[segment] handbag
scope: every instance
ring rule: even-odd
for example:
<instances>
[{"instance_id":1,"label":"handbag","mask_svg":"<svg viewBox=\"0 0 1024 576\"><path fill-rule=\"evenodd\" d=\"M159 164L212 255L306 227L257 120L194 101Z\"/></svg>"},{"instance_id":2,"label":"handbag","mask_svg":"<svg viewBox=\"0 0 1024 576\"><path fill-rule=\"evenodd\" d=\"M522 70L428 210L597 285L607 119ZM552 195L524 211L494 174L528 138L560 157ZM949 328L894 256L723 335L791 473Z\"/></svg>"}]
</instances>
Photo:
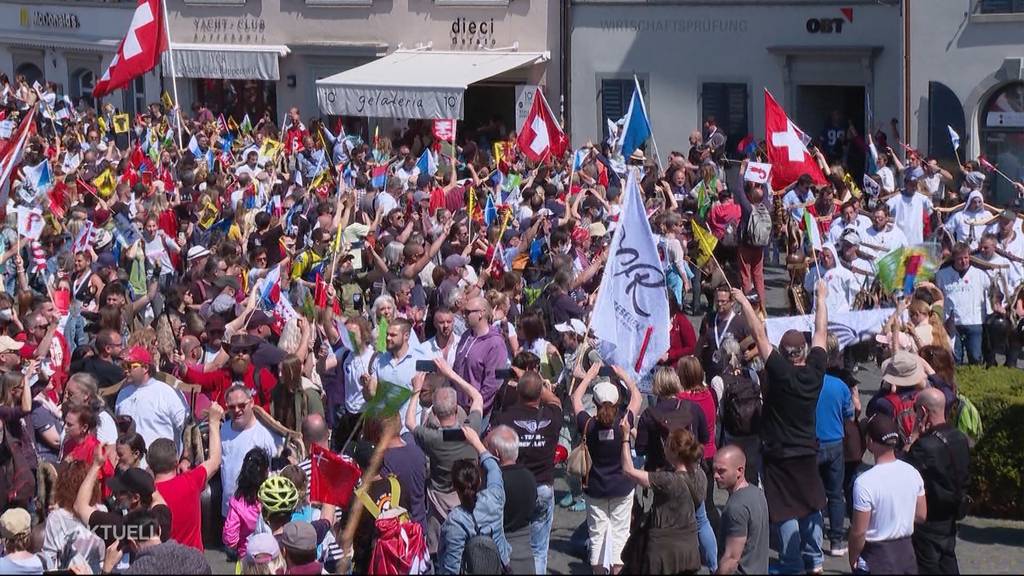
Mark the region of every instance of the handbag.
<instances>
[{"instance_id":1,"label":"handbag","mask_svg":"<svg viewBox=\"0 0 1024 576\"><path fill-rule=\"evenodd\" d=\"M588 430L593 418L587 420L584 426L582 442L571 451L567 459L567 472L571 475L579 478L583 487L586 488L589 474L592 465L592 461L587 441Z\"/></svg>"}]
</instances>

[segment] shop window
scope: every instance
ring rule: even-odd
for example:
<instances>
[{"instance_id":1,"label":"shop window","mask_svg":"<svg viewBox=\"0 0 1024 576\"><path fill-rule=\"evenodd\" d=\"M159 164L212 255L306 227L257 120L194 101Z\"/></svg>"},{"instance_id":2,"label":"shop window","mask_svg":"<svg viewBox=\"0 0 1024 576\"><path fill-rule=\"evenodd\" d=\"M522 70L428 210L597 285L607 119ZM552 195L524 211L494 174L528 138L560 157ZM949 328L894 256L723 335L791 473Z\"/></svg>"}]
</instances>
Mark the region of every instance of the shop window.
<instances>
[{"instance_id":1,"label":"shop window","mask_svg":"<svg viewBox=\"0 0 1024 576\"><path fill-rule=\"evenodd\" d=\"M600 106L602 134L605 140L608 136L608 121L616 122L624 117L628 111L631 99L634 91L635 83L633 78L605 78L600 80ZM650 105L646 83L643 79L639 79L641 93L650 115Z\"/></svg>"},{"instance_id":2,"label":"shop window","mask_svg":"<svg viewBox=\"0 0 1024 576\"><path fill-rule=\"evenodd\" d=\"M205 103L211 112L216 116L223 113L227 117L232 117L239 123L247 113L254 124L266 115L276 123L281 123L281 118L276 109L276 81L209 79L200 79L195 81L197 86L197 102Z\"/></svg>"},{"instance_id":3,"label":"shop window","mask_svg":"<svg viewBox=\"0 0 1024 576\"><path fill-rule=\"evenodd\" d=\"M975 13L982 14L1007 14L1024 13L1024 0L977 0L975 7Z\"/></svg>"},{"instance_id":4,"label":"shop window","mask_svg":"<svg viewBox=\"0 0 1024 576\"><path fill-rule=\"evenodd\" d=\"M701 118L702 122L710 117L714 117L719 128L727 137L725 148L729 155L735 154L735 146L749 133L748 94L747 85L742 83L728 83L708 82L702 84L701 101L702 105Z\"/></svg>"},{"instance_id":5,"label":"shop window","mask_svg":"<svg viewBox=\"0 0 1024 576\"><path fill-rule=\"evenodd\" d=\"M84 100L89 107L95 107L95 102L92 95L95 82L95 73L89 69L82 68L75 71L72 75L70 85L70 94L72 101L77 104L80 100Z\"/></svg>"},{"instance_id":6,"label":"shop window","mask_svg":"<svg viewBox=\"0 0 1024 576\"><path fill-rule=\"evenodd\" d=\"M991 163L1010 178L1016 181L1024 177L1024 82L1014 82L1001 87L994 92L984 104L979 115L981 141L980 145L981 151ZM1007 206L1017 199L1017 192L1001 177L989 177L993 204Z\"/></svg>"}]
</instances>

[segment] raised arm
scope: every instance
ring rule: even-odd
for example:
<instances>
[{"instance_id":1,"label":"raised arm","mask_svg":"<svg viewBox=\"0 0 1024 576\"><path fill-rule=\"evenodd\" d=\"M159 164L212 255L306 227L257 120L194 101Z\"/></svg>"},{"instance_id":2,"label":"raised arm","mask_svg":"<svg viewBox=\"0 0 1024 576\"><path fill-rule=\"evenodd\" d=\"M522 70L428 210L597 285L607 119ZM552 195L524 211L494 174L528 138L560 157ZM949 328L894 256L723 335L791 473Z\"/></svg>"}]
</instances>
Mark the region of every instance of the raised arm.
<instances>
[{"instance_id":1,"label":"raised arm","mask_svg":"<svg viewBox=\"0 0 1024 576\"><path fill-rule=\"evenodd\" d=\"M740 304L745 319L754 337L759 354L763 360L767 360L773 349L772 345L767 336L764 325L762 321L755 310L741 290L734 288L732 294L735 301Z\"/></svg>"},{"instance_id":2,"label":"raised arm","mask_svg":"<svg viewBox=\"0 0 1024 576\"><path fill-rule=\"evenodd\" d=\"M97 447L93 460L84 479L79 487L74 505L74 511L79 520L88 526L90 516L97 510L91 502L99 475L101 469L107 460L106 447Z\"/></svg>"},{"instance_id":3,"label":"raised arm","mask_svg":"<svg viewBox=\"0 0 1024 576\"><path fill-rule=\"evenodd\" d=\"M437 355L433 360L439 372L451 381L455 385L456 389L467 395L470 399L470 407L469 412L477 411L483 414L483 399L481 393L475 387L460 376L450 367L445 359L442 355Z\"/></svg>"},{"instance_id":4,"label":"raised arm","mask_svg":"<svg viewBox=\"0 0 1024 576\"><path fill-rule=\"evenodd\" d=\"M209 445L208 458L201 465L206 469L207 479L211 478L217 472L221 465L222 459L221 434L220 432L221 424L224 414L224 409L215 402L210 405L208 417L209 427Z\"/></svg>"},{"instance_id":5,"label":"raised arm","mask_svg":"<svg viewBox=\"0 0 1024 576\"><path fill-rule=\"evenodd\" d=\"M811 345L812 348L817 347L825 349L827 344L828 314L826 301L828 290L827 285L824 281L819 279L815 287L816 299L814 332L812 336ZM761 329L763 332L763 325Z\"/></svg>"},{"instance_id":6,"label":"raised arm","mask_svg":"<svg viewBox=\"0 0 1024 576\"><path fill-rule=\"evenodd\" d=\"M412 380L412 394L410 398L405 416L405 426L410 432L415 431L419 424L416 419L417 407L419 404L419 398L422 390L425 374L421 372L416 374Z\"/></svg>"},{"instance_id":7,"label":"raised arm","mask_svg":"<svg viewBox=\"0 0 1024 576\"><path fill-rule=\"evenodd\" d=\"M623 473L639 485L645 488L650 487L650 481L648 472L644 470L637 470L634 465L630 448L630 437L631 427L627 418L623 418L620 423L621 433L621 456Z\"/></svg>"},{"instance_id":8,"label":"raised arm","mask_svg":"<svg viewBox=\"0 0 1024 576\"><path fill-rule=\"evenodd\" d=\"M590 387L599 372L601 364L596 362L589 369L584 377L572 392L571 400L574 415L584 410L582 400L583 396Z\"/></svg>"}]
</instances>

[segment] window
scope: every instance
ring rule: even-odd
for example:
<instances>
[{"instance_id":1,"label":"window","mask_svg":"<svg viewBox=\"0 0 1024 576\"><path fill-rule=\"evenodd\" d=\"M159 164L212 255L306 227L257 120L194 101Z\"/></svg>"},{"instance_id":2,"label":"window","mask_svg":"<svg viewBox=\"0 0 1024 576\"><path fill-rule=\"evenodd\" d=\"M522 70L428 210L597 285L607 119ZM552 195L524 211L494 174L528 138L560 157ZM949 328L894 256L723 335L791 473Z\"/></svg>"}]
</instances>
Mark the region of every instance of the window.
<instances>
[{"instance_id":1,"label":"window","mask_svg":"<svg viewBox=\"0 0 1024 576\"><path fill-rule=\"evenodd\" d=\"M730 83L708 82L702 84L701 103L702 101L701 118L702 122L713 116L717 125L726 137L725 149L729 155L734 154L735 145L743 139L749 132L748 97L747 85L740 83Z\"/></svg>"},{"instance_id":2,"label":"window","mask_svg":"<svg viewBox=\"0 0 1024 576\"><path fill-rule=\"evenodd\" d=\"M1024 0L977 0L975 7L975 12L979 14L1003 14L1024 13Z\"/></svg>"},{"instance_id":3,"label":"window","mask_svg":"<svg viewBox=\"0 0 1024 576\"><path fill-rule=\"evenodd\" d=\"M92 96L95 80L95 74L92 70L85 68L80 68L74 72L71 78L70 94L72 101L77 102L83 99L89 106L94 107L95 103Z\"/></svg>"},{"instance_id":4,"label":"window","mask_svg":"<svg viewBox=\"0 0 1024 576\"><path fill-rule=\"evenodd\" d=\"M131 90L124 90L125 105L124 112L129 113L133 117L138 114L145 113L147 109L146 105L145 88L145 81L144 76L138 76L130 84Z\"/></svg>"},{"instance_id":5,"label":"window","mask_svg":"<svg viewBox=\"0 0 1024 576\"><path fill-rule=\"evenodd\" d=\"M1015 82L1002 86L990 95L979 114L980 132L981 136L980 147L987 160L1010 178L1016 181L1024 177L1024 82ZM1018 196L1015 189L1001 177L990 176L988 180L994 205L1011 206Z\"/></svg>"},{"instance_id":6,"label":"window","mask_svg":"<svg viewBox=\"0 0 1024 576\"><path fill-rule=\"evenodd\" d=\"M43 83L44 77L42 70L35 63L26 62L17 67L15 74L24 76L28 84L31 85L37 82ZM12 82L15 78L11 78Z\"/></svg>"},{"instance_id":7,"label":"window","mask_svg":"<svg viewBox=\"0 0 1024 576\"><path fill-rule=\"evenodd\" d=\"M605 140L608 136L608 121L616 122L624 117L628 111L635 85L633 78L622 79L618 78L606 78L600 80L600 97L601 103L600 107L602 132ZM649 112L649 104L646 81L639 79L640 89Z\"/></svg>"}]
</instances>

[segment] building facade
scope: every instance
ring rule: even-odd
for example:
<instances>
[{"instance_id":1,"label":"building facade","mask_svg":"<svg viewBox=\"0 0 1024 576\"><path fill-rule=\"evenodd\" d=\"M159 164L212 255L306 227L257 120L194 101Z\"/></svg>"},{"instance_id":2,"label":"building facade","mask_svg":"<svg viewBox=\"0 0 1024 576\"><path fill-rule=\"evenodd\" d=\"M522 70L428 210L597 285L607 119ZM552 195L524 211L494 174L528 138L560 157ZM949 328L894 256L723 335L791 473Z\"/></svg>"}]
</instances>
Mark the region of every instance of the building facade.
<instances>
[{"instance_id":1,"label":"building facade","mask_svg":"<svg viewBox=\"0 0 1024 576\"><path fill-rule=\"evenodd\" d=\"M764 138L764 88L768 88L803 130L813 136L821 135L834 111L840 116L843 129L851 121L862 133L867 123L888 125L890 119L902 116L902 22L899 2L769 0L708 2L693 0L670 0L663 2L575 0L572 8L570 55L571 129L574 141L599 140L606 134L606 121L623 117L631 97L635 75L640 83L662 157L672 150L688 150L687 136L711 115L728 136L731 149L748 134Z\"/></svg>"}]
</instances>

